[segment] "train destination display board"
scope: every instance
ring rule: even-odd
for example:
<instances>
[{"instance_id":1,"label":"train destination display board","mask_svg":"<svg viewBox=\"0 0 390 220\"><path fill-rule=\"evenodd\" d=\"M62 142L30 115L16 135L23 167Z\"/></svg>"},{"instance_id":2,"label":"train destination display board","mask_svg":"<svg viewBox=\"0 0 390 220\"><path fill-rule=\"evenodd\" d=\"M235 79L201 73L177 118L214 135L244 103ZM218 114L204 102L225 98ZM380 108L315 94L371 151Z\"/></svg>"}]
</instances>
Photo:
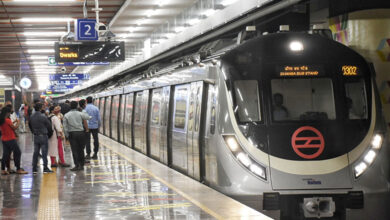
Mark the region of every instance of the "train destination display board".
<instances>
[{"instance_id":1,"label":"train destination display board","mask_svg":"<svg viewBox=\"0 0 390 220\"><path fill-rule=\"evenodd\" d=\"M324 71L323 71L321 66L303 65L283 65L285 66L281 66L277 67L277 73L279 77L311 77L320 76L324 75Z\"/></svg>"},{"instance_id":2,"label":"train destination display board","mask_svg":"<svg viewBox=\"0 0 390 220\"><path fill-rule=\"evenodd\" d=\"M63 43L55 42L55 61L59 63L78 62L116 62L125 60L125 51L124 42L113 42L110 41L106 42L73 42Z\"/></svg>"}]
</instances>

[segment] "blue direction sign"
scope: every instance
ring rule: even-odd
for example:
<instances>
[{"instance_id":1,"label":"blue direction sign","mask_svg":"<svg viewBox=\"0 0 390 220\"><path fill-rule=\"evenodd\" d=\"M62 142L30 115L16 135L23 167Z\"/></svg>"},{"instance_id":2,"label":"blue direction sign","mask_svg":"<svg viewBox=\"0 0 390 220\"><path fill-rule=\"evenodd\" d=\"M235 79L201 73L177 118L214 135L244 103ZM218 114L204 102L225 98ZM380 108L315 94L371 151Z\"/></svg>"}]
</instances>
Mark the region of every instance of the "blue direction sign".
<instances>
[{"instance_id":1,"label":"blue direction sign","mask_svg":"<svg viewBox=\"0 0 390 220\"><path fill-rule=\"evenodd\" d=\"M49 56L48 59L48 65L51 66L82 66L99 65L108 65L111 63L107 62L73 62L57 63L54 56Z\"/></svg>"},{"instance_id":2,"label":"blue direction sign","mask_svg":"<svg viewBox=\"0 0 390 220\"><path fill-rule=\"evenodd\" d=\"M74 88L74 85L50 85L49 87L48 85L47 91L51 91L53 94L57 94L67 92Z\"/></svg>"},{"instance_id":3,"label":"blue direction sign","mask_svg":"<svg viewBox=\"0 0 390 220\"><path fill-rule=\"evenodd\" d=\"M89 74L82 74L77 73L73 74L49 74L49 79L50 81L61 80L89 80Z\"/></svg>"},{"instance_id":4,"label":"blue direction sign","mask_svg":"<svg viewBox=\"0 0 390 220\"><path fill-rule=\"evenodd\" d=\"M50 81L51 85L77 85L81 84L81 81L77 80L52 80L54 81Z\"/></svg>"},{"instance_id":5,"label":"blue direction sign","mask_svg":"<svg viewBox=\"0 0 390 220\"><path fill-rule=\"evenodd\" d=\"M87 40L94 41L98 40L98 33L95 28L96 20L94 19L77 19L75 27L76 36L76 40Z\"/></svg>"}]
</instances>

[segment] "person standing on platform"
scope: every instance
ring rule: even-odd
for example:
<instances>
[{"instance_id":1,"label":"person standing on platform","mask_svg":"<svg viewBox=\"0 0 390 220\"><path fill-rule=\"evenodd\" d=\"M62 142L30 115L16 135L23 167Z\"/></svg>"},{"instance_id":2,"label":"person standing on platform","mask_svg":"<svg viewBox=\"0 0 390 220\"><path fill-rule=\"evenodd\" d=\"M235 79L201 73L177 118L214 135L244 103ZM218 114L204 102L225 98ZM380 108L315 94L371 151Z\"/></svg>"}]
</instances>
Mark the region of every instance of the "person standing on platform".
<instances>
[{"instance_id":1,"label":"person standing on platform","mask_svg":"<svg viewBox=\"0 0 390 220\"><path fill-rule=\"evenodd\" d=\"M63 156L59 155L61 163L60 166L65 167L70 167L70 165L66 163L65 164L64 153L64 149L65 137L63 127L63 117L64 117L61 112L61 106L56 106L56 107L54 110L54 114L59 118L61 125L61 131L60 136L58 139L58 149L60 154L62 153L62 155ZM63 159L61 159L62 156ZM63 165L62 163L63 161Z\"/></svg>"},{"instance_id":2,"label":"person standing on platform","mask_svg":"<svg viewBox=\"0 0 390 220\"><path fill-rule=\"evenodd\" d=\"M80 99L78 105L79 103L79 107L78 110L83 113L89 116L89 120L90 118L91 120L91 116L89 115L88 114L85 109L86 107L86 100L84 99ZM83 152L84 154L84 150L86 147L87 140L89 136L88 135L89 132L85 129L83 130L85 131L85 135L86 141L84 143L85 145L83 147ZM83 121L83 124L84 128L88 128L89 131L89 129L88 123L87 121ZM88 158L85 157L85 163L90 163L90 160L88 159L92 159L90 157Z\"/></svg>"},{"instance_id":3,"label":"person standing on platform","mask_svg":"<svg viewBox=\"0 0 390 220\"><path fill-rule=\"evenodd\" d=\"M65 135L69 140L70 142L75 167L70 170L73 171L79 171L84 169L84 158L85 134L85 129L88 133L88 127L84 128L83 124L87 124L85 122L91 118L86 114L81 112L77 110L78 104L76 101L71 101L70 106L71 110L64 115L63 124Z\"/></svg>"},{"instance_id":4,"label":"person standing on platform","mask_svg":"<svg viewBox=\"0 0 390 220\"><path fill-rule=\"evenodd\" d=\"M86 150L87 154L86 155L86 159L90 159L91 149L91 135L93 136L94 144L94 153L92 157L92 159L98 159L97 154L99 150L99 146L98 131L101 124L101 121L99 109L94 105L92 104L93 100L91 96L90 96L86 98L87 102L87 105L85 109L85 110L91 118L88 122L89 131L87 135L87 139Z\"/></svg>"},{"instance_id":5,"label":"person standing on platform","mask_svg":"<svg viewBox=\"0 0 390 220\"><path fill-rule=\"evenodd\" d=\"M19 124L17 121L16 125L11 121L10 117L11 111L11 109L8 105L1 110L0 117L0 127L2 134L3 151L3 155L1 164L1 168L2 170L0 174L5 175L9 174L9 172L5 170L6 164L9 163L11 152L13 152L14 156L14 160L15 166L17 169L16 173L21 174L25 174L29 173L25 171L20 167L21 155L21 151L18 144L17 143L15 134L15 130L18 129Z\"/></svg>"},{"instance_id":6,"label":"person standing on platform","mask_svg":"<svg viewBox=\"0 0 390 220\"><path fill-rule=\"evenodd\" d=\"M61 114L64 115L70 111L70 101L68 100L66 100L65 103L60 104L61 108Z\"/></svg>"},{"instance_id":7,"label":"person standing on platform","mask_svg":"<svg viewBox=\"0 0 390 220\"><path fill-rule=\"evenodd\" d=\"M21 133L25 133L26 132L25 127L25 115L24 117L25 109L25 104L21 104L21 107L19 109L19 115L20 125L19 130Z\"/></svg>"},{"instance_id":8,"label":"person standing on platform","mask_svg":"<svg viewBox=\"0 0 390 220\"><path fill-rule=\"evenodd\" d=\"M64 137L62 129L62 127L60 119L56 116L60 111L61 106L51 106L49 109L50 113L48 118L51 122L53 131L53 135L49 138L49 144L48 155L50 156L51 162L51 167L57 167L58 165L62 167L69 167L70 165L65 163L64 157L64 153L62 145L62 140ZM59 156L60 161L57 165L56 157Z\"/></svg>"},{"instance_id":9,"label":"person standing on platform","mask_svg":"<svg viewBox=\"0 0 390 220\"><path fill-rule=\"evenodd\" d=\"M48 137L53 131L49 120L42 111L42 107L43 107L42 103L37 102L34 107L35 112L30 118L29 125L30 129L34 136L34 142L33 167L33 173L36 174L38 170L37 168L38 162L38 156L41 148L42 157L44 165L43 173L52 173L53 171L48 168L47 154L48 150Z\"/></svg>"}]
</instances>

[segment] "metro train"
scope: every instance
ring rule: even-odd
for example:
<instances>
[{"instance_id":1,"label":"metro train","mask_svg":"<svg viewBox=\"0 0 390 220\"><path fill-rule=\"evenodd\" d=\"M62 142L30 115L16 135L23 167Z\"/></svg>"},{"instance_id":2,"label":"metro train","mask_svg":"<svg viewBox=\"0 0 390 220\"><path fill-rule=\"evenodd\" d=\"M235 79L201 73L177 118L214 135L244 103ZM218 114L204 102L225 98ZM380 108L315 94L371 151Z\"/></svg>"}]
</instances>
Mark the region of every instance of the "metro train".
<instances>
[{"instance_id":1,"label":"metro train","mask_svg":"<svg viewBox=\"0 0 390 220\"><path fill-rule=\"evenodd\" d=\"M389 219L390 190L389 149L387 133L375 81L375 70L364 58L353 50L324 36L300 32L280 32L255 37L239 44L221 40L211 44L217 49L185 62L178 62L132 80L122 87L92 94L96 104L100 109L103 125L100 129L101 133L225 194L237 199L273 217L284 219L324 218L331 219Z\"/></svg>"}]
</instances>

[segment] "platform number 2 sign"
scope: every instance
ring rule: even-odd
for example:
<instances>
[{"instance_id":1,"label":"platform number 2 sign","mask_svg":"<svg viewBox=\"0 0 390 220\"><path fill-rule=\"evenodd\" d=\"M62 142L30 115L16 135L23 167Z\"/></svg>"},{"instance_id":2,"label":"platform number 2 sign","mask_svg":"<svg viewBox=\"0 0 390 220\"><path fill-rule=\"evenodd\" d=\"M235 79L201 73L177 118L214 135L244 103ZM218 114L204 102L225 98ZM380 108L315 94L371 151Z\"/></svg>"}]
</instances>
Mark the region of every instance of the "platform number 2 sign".
<instances>
[{"instance_id":1,"label":"platform number 2 sign","mask_svg":"<svg viewBox=\"0 0 390 220\"><path fill-rule=\"evenodd\" d=\"M77 29L76 27L77 33L76 34L77 40L98 40L98 34L95 28L96 20L94 19L78 19L76 25Z\"/></svg>"}]
</instances>

